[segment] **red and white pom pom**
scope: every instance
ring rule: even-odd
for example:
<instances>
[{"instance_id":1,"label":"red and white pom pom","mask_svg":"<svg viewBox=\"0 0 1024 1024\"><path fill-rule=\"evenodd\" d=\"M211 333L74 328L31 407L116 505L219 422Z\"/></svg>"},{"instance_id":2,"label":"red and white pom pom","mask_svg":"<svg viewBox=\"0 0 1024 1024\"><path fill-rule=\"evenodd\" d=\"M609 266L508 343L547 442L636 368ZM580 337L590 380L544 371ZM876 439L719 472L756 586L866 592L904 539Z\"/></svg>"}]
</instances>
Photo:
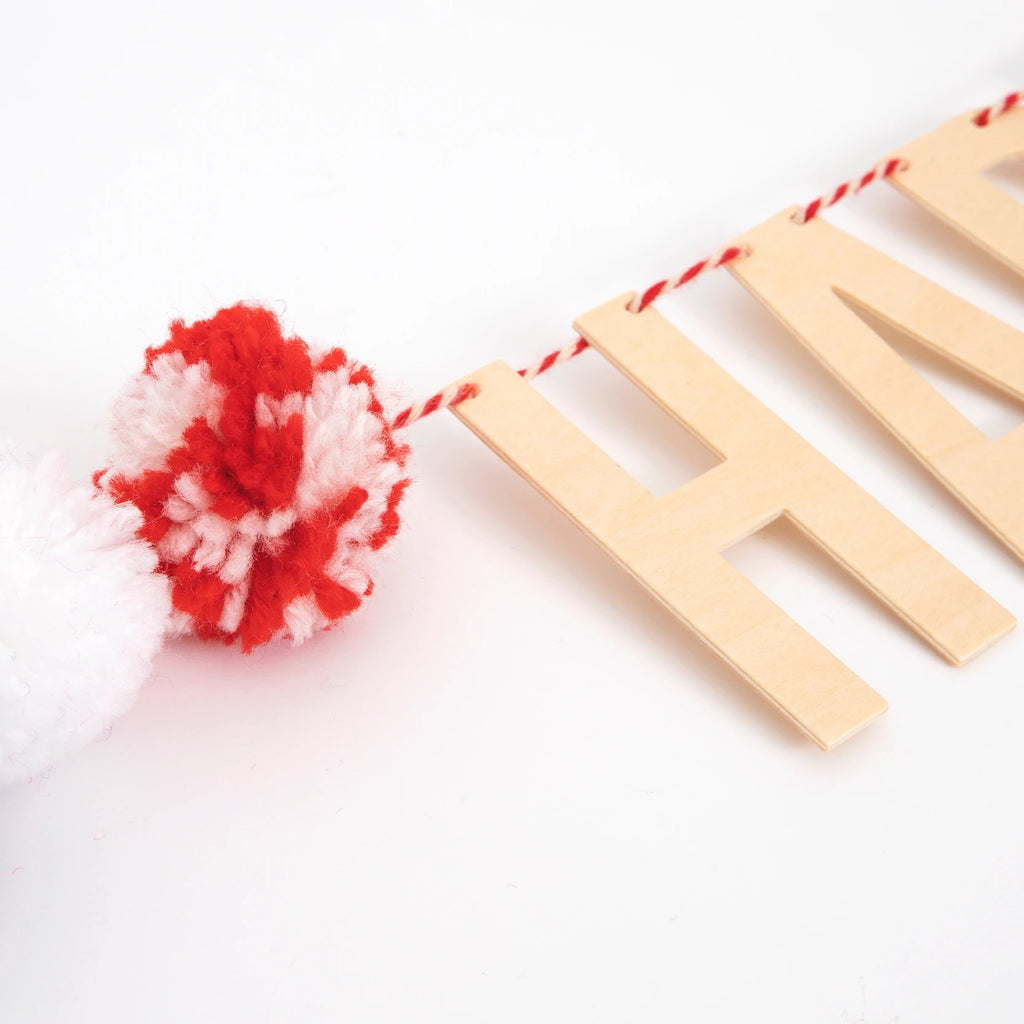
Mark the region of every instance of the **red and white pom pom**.
<instances>
[{"instance_id":1,"label":"red and white pom pom","mask_svg":"<svg viewBox=\"0 0 1024 1024\"><path fill-rule=\"evenodd\" d=\"M172 581L171 633L240 642L245 651L281 637L299 643L351 613L373 589L372 574L377 553L399 530L398 506L409 481L404 472L409 449L396 441L371 371L338 349L314 354L299 337L284 338L276 314L264 308L239 304L189 326L174 321L167 343L147 351L146 369L130 383L113 410L116 445L109 467L96 475L97 484L117 502L134 502L145 519L140 534L156 547L161 569Z\"/></svg>"}]
</instances>

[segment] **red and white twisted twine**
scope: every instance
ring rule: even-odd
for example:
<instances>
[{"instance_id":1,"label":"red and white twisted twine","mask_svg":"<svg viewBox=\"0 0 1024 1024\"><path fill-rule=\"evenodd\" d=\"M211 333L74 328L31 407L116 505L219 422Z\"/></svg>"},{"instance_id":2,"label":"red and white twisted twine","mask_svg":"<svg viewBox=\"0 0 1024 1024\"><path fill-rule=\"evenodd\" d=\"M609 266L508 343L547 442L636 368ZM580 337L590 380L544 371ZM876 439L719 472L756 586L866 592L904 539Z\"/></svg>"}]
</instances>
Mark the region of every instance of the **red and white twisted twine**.
<instances>
[{"instance_id":1,"label":"red and white twisted twine","mask_svg":"<svg viewBox=\"0 0 1024 1024\"><path fill-rule=\"evenodd\" d=\"M975 124L980 127L985 127L994 119L1007 113L1024 102L1024 92L1016 91L1008 94L997 104L982 109L973 119Z\"/></svg>"},{"instance_id":2,"label":"red and white twisted twine","mask_svg":"<svg viewBox=\"0 0 1024 1024\"><path fill-rule=\"evenodd\" d=\"M891 177L910 166L904 159L893 157L883 161L859 177L844 182L828 193L795 210L790 218L797 224L806 223L845 198L858 193L873 182ZM713 255L697 262L678 275L658 282L633 298L628 307L631 313L639 313L665 293L680 287L710 271L749 254L749 248L734 245L724 248ZM456 405L479 394L479 387L471 382L449 386L427 399L402 411L392 422L393 429L401 429L441 409ZM579 337L557 350L549 353L537 362L518 371L525 380L529 380L579 355L590 346L585 338ZM995 119L1024 104L1024 91L1015 91L1008 94L996 104L984 108L973 117L973 124L983 128Z\"/></svg>"},{"instance_id":3,"label":"red and white twisted twine","mask_svg":"<svg viewBox=\"0 0 1024 1024\"><path fill-rule=\"evenodd\" d=\"M409 407L398 414L391 423L392 429L401 429L441 409L450 407L475 396L479 390L476 384L469 383L464 384L454 384L436 393L426 400Z\"/></svg>"},{"instance_id":4,"label":"red and white twisted twine","mask_svg":"<svg viewBox=\"0 0 1024 1024\"><path fill-rule=\"evenodd\" d=\"M897 158L892 158L881 162L860 177L843 182L828 194L816 198L806 205L796 209L790 218L797 224L804 224L818 215L820 211L834 205L849 195L857 193L874 181L890 177L897 172L907 169L907 162Z\"/></svg>"}]
</instances>

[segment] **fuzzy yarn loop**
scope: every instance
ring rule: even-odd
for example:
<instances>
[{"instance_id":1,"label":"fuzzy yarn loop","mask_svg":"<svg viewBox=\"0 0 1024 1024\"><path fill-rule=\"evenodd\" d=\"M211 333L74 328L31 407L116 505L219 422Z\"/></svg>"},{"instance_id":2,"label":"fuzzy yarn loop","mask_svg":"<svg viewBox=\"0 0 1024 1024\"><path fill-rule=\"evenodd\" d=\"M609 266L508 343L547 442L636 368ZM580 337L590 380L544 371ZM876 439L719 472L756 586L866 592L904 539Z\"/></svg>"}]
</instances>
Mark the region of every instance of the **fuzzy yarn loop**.
<instances>
[{"instance_id":1,"label":"fuzzy yarn loop","mask_svg":"<svg viewBox=\"0 0 1024 1024\"><path fill-rule=\"evenodd\" d=\"M238 304L190 326L175 320L166 344L147 350L145 370L133 380L114 406L115 449L108 468L95 475L97 484L117 502L133 502L145 520L139 534L153 544L172 587L171 633L240 642L244 652L281 637L299 643L353 612L370 593L376 554L399 530L398 506L409 482L404 471L409 448L395 440L371 371L338 349L314 354L299 337L284 337L276 314L266 308Z\"/></svg>"},{"instance_id":2,"label":"fuzzy yarn loop","mask_svg":"<svg viewBox=\"0 0 1024 1024\"><path fill-rule=\"evenodd\" d=\"M167 581L155 572L156 556L150 547L134 537L143 520L134 507L117 505L88 487L76 486L65 474L56 455L35 461L0 443L0 671L0 784L24 781L45 771L61 756L79 749L102 732L131 704L150 671L152 659L161 644L170 607Z\"/></svg>"}]
</instances>

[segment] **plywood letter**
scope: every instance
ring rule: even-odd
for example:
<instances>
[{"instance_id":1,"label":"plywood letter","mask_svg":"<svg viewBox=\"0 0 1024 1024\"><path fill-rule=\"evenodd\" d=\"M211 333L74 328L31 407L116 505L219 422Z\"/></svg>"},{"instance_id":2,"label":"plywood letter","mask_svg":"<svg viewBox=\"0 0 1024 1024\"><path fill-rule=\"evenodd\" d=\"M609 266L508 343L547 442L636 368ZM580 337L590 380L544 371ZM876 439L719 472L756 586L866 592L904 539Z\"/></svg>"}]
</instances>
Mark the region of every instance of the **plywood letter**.
<instances>
[{"instance_id":1,"label":"plywood letter","mask_svg":"<svg viewBox=\"0 0 1024 1024\"><path fill-rule=\"evenodd\" d=\"M998 440L989 440L883 340L847 303L857 306L968 371L1019 398L1024 398L1024 334L819 218L797 225L785 211L748 232L742 241L752 248L749 257L729 263L729 270L782 321L832 373L1019 556L1024 558L1024 424Z\"/></svg>"},{"instance_id":2,"label":"plywood letter","mask_svg":"<svg viewBox=\"0 0 1024 1024\"><path fill-rule=\"evenodd\" d=\"M1024 274L1024 206L983 176L983 172L1007 160L1024 157L1024 108L1018 107L981 126L975 125L973 113L959 117L900 149L898 156L907 161L906 169L888 179L895 187L1019 273Z\"/></svg>"},{"instance_id":3,"label":"plywood letter","mask_svg":"<svg viewBox=\"0 0 1024 1024\"><path fill-rule=\"evenodd\" d=\"M842 473L650 307L639 314L628 313L629 294L584 315L575 327L644 391L724 459L721 464L664 497L656 499L504 363L495 363L468 377L480 386L479 396L454 407L453 412L507 462L551 500L656 597L824 749L834 746L885 710L885 702L726 561L720 552L784 514L953 662L963 662L1013 627L1013 618L1006 611Z\"/></svg>"}]
</instances>

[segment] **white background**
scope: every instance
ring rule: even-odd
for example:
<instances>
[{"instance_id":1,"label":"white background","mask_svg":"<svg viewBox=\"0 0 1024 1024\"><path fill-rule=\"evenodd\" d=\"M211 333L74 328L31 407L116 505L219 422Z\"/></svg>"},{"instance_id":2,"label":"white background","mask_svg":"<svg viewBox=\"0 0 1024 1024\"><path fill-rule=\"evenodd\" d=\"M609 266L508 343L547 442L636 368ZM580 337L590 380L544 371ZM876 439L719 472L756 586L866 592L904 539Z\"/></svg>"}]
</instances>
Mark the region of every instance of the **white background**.
<instances>
[{"instance_id":1,"label":"white background","mask_svg":"<svg viewBox=\"0 0 1024 1024\"><path fill-rule=\"evenodd\" d=\"M828 756L801 737L446 413L411 429L417 481L405 508L407 524L368 604L344 629L302 647L257 653L175 643L158 660L155 680L110 735L33 784L0 791L0 1020L6 1022L738 1022L924 1024L1022 1019L1024 637L1014 634L964 669L952 669L795 535L774 526L729 557L892 704L888 716ZM20 5L7 11L0 40L2 347L0 431L33 448L63 447L81 477L104 461L106 408L173 316L194 320L242 297L274 304L289 327L319 345L340 343L416 399L497 357L520 366L569 340L574 315L681 269L789 203L808 200L959 111L986 104L1022 83L1020 8L1007 2L686 3L341 3ZM1023 569L909 459L722 270L658 306L713 356L1015 613L1024 614ZM708 466L708 458L589 353L539 386L645 483L662 493ZM1023 327L1021 284L879 184L830 219ZM923 369L995 436L1018 422L1021 411L925 364Z\"/></svg>"}]
</instances>

